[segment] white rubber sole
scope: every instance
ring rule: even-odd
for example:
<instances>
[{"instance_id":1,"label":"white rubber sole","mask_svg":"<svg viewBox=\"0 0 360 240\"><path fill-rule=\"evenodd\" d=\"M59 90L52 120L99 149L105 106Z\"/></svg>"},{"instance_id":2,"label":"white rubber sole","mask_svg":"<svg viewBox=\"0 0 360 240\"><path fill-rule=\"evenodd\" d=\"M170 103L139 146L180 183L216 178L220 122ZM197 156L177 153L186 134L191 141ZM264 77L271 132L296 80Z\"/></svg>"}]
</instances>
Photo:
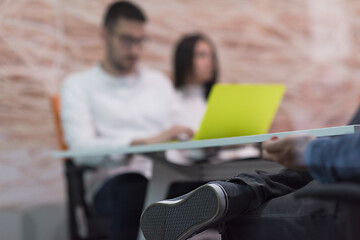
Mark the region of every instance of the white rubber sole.
<instances>
[{"instance_id":1,"label":"white rubber sole","mask_svg":"<svg viewBox=\"0 0 360 240\"><path fill-rule=\"evenodd\" d=\"M152 204L143 211L140 222L141 228L146 239L149 240L184 240L200 232L220 218L225 213L227 208L226 195L221 186L212 183L201 186L188 194L180 198L165 200Z\"/></svg>"}]
</instances>

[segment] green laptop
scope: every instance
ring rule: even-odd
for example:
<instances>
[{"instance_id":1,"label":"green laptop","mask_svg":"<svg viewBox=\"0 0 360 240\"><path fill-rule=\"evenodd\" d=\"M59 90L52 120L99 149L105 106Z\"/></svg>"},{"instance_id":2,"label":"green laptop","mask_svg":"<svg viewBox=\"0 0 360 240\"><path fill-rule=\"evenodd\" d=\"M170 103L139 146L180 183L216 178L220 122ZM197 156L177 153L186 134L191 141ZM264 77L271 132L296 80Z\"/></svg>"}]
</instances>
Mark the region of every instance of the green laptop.
<instances>
[{"instance_id":1,"label":"green laptop","mask_svg":"<svg viewBox=\"0 0 360 240\"><path fill-rule=\"evenodd\" d=\"M215 84L210 93L205 114L199 129L195 135L193 140L198 140L242 136L264 134L268 132L283 96L285 91L285 86L281 84Z\"/></svg>"}]
</instances>

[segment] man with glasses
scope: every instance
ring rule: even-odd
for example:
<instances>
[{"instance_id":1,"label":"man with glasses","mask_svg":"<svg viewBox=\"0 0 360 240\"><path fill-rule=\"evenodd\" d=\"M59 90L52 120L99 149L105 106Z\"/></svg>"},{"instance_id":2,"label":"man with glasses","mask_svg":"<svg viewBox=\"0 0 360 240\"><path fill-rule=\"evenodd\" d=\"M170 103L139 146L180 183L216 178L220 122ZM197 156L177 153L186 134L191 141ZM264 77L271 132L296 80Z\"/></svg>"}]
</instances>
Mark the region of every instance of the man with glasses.
<instances>
[{"instance_id":1,"label":"man with glasses","mask_svg":"<svg viewBox=\"0 0 360 240\"><path fill-rule=\"evenodd\" d=\"M189 128L176 125L177 119L175 97L171 82L162 74L157 71L138 65L146 38L145 26L147 19L143 12L134 4L124 1L112 3L105 14L102 31L102 37L104 41L105 57L100 63L88 70L70 75L63 83L61 95L62 121L67 145L72 149L83 150L101 148L114 148L131 145L158 143L177 139L193 133ZM110 239L136 239L140 216L143 205L148 178L151 177L151 160L141 156L133 156L115 156L98 159L76 159L77 163L98 164L100 170L87 178L87 197L97 212L109 216L111 220ZM128 173L138 173L145 177L139 179L138 175Z\"/></svg>"}]
</instances>

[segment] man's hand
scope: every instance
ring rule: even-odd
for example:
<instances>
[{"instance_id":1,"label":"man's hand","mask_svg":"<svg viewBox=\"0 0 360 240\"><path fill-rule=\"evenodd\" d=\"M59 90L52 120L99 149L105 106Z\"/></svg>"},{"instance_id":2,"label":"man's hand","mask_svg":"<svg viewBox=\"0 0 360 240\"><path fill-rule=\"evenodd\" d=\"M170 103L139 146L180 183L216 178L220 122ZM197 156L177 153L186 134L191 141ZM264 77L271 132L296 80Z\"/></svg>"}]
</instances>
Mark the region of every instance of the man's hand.
<instances>
[{"instance_id":1,"label":"man's hand","mask_svg":"<svg viewBox=\"0 0 360 240\"><path fill-rule=\"evenodd\" d=\"M315 139L315 137L310 135L293 135L291 136L287 136L282 138L274 137L267 141L263 142L262 147L263 151L262 152L264 159L276 162L283 165L287 168L298 170L307 170L304 158L304 154L307 144Z\"/></svg>"},{"instance_id":2,"label":"man's hand","mask_svg":"<svg viewBox=\"0 0 360 240\"><path fill-rule=\"evenodd\" d=\"M193 132L190 128L182 126L178 126L176 125L165 131L153 137L142 139L134 140L131 144L131 145L135 145L152 144L165 142L169 141L178 140L182 141L191 139L194 133Z\"/></svg>"},{"instance_id":3,"label":"man's hand","mask_svg":"<svg viewBox=\"0 0 360 240\"><path fill-rule=\"evenodd\" d=\"M192 137L194 133L193 132L190 128L182 126L174 126L169 129L165 131L157 136L155 141L158 142L165 142L175 140L190 140Z\"/></svg>"}]
</instances>

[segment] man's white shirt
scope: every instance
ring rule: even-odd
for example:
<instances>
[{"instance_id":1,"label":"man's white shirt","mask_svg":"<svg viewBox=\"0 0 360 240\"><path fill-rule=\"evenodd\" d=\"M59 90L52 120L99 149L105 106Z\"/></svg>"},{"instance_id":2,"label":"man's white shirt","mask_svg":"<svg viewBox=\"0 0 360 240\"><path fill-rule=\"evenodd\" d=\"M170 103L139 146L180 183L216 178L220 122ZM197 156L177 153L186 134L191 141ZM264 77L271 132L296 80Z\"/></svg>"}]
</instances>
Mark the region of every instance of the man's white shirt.
<instances>
[{"instance_id":1,"label":"man's white shirt","mask_svg":"<svg viewBox=\"0 0 360 240\"><path fill-rule=\"evenodd\" d=\"M176 124L181 124L179 105L175 92L169 79L159 72L148 68L139 67L135 74L124 77L116 77L105 72L99 64L88 70L73 74L67 77L63 83L61 91L61 116L66 144L72 149L81 150L100 148L113 148L127 146L134 140L154 136ZM88 178L87 183L90 194L95 192L109 176L125 172L139 172L149 178L151 177L152 164L149 158L137 155L130 158L126 157L114 158L90 158L76 159L77 163L95 164L101 166L96 174Z\"/></svg>"}]
</instances>

